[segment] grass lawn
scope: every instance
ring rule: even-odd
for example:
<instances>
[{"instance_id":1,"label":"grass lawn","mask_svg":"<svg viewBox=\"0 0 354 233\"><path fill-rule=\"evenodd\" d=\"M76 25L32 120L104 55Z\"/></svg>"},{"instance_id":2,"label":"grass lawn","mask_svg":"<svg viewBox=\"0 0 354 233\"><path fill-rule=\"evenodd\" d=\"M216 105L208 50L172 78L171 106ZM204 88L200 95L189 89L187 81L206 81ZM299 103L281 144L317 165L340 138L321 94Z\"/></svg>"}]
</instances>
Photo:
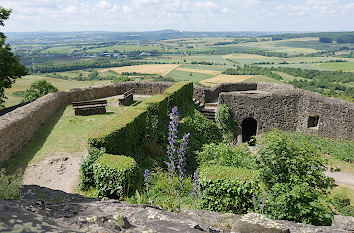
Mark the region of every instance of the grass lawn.
<instances>
[{"instance_id":1,"label":"grass lawn","mask_svg":"<svg viewBox=\"0 0 354 233\"><path fill-rule=\"evenodd\" d=\"M177 81L187 80L188 81L199 82L199 81L213 77L214 75L200 73L194 72L189 72L178 70L174 70L165 76L167 78L171 78Z\"/></svg>"},{"instance_id":2,"label":"grass lawn","mask_svg":"<svg viewBox=\"0 0 354 233\"><path fill-rule=\"evenodd\" d=\"M16 154L6 163L6 167L12 171L17 168L25 168L27 164L40 161L49 156L62 152L81 156L86 151L88 136L101 127L107 122L118 115L124 116L124 113L128 107L121 107L123 106L115 107L111 103L117 101L113 98L109 99L107 109L110 113L102 115L80 116L75 116L71 104L59 110L52 119L51 119L37 131L30 141Z\"/></svg>"},{"instance_id":3,"label":"grass lawn","mask_svg":"<svg viewBox=\"0 0 354 233\"><path fill-rule=\"evenodd\" d=\"M14 92L19 91L25 91L31 84L33 82L37 80L46 80L50 82L56 87L60 90L65 90L75 88L86 87L100 85L110 83L112 82L110 80L92 81L83 81L65 80L50 78L43 75L28 75L24 77L16 80L16 84L15 82L10 89L6 89L5 94L5 95L9 98L5 100L5 107L7 107L15 105L21 102L22 98L23 97L17 97L13 95Z\"/></svg>"},{"instance_id":4,"label":"grass lawn","mask_svg":"<svg viewBox=\"0 0 354 233\"><path fill-rule=\"evenodd\" d=\"M350 70L354 70L354 62L334 62L330 63L326 63L318 65L320 66L320 67L329 69L334 70L344 70L342 71Z\"/></svg>"}]
</instances>

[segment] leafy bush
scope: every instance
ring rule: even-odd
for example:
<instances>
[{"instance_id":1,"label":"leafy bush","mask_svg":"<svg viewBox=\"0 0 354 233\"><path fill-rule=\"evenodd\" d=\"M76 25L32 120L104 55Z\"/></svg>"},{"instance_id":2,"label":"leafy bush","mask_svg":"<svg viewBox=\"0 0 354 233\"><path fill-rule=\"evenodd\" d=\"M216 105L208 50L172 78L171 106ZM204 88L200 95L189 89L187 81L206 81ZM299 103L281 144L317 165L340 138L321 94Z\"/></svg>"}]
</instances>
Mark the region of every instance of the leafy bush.
<instances>
[{"instance_id":1,"label":"leafy bush","mask_svg":"<svg viewBox=\"0 0 354 233\"><path fill-rule=\"evenodd\" d=\"M202 145L212 143L217 143L222 141L222 135L219 129L215 123L209 120L201 113L198 110L194 109L188 114L188 116L184 118L180 125L181 132L185 133L190 132L191 136L190 147L192 151L197 151L201 149Z\"/></svg>"},{"instance_id":2,"label":"leafy bush","mask_svg":"<svg viewBox=\"0 0 354 233\"><path fill-rule=\"evenodd\" d=\"M321 138L314 136L312 136L301 133L290 131L288 132L282 132L286 135L296 141L304 141L309 144L310 144L317 150L321 153L330 155L341 160L343 160L349 162L354 162L354 142L350 141L345 141L337 140L326 138Z\"/></svg>"},{"instance_id":3,"label":"leafy bush","mask_svg":"<svg viewBox=\"0 0 354 233\"><path fill-rule=\"evenodd\" d=\"M5 169L1 169L0 172L0 200L2 199L11 200L20 199L21 193L22 184L21 171L18 171L17 174L13 175L7 175Z\"/></svg>"},{"instance_id":4,"label":"leafy bush","mask_svg":"<svg viewBox=\"0 0 354 233\"><path fill-rule=\"evenodd\" d=\"M194 198L190 195L192 187L192 183L190 178L188 177L185 179L180 179L177 177L171 177L169 173L159 170L155 172L152 172L149 181L147 189L141 194L139 193L141 199L140 204L143 203L161 207L170 211L180 211L184 207L192 208L196 208L197 204ZM136 203L138 202L137 197L135 197L133 201Z\"/></svg>"},{"instance_id":5,"label":"leafy bush","mask_svg":"<svg viewBox=\"0 0 354 233\"><path fill-rule=\"evenodd\" d=\"M238 214L246 213L254 208L252 198L253 195L259 193L259 185L255 180L257 173L251 170L222 166L210 166L200 168L200 182L201 202L202 208L214 211L223 212L230 212Z\"/></svg>"},{"instance_id":6,"label":"leafy bush","mask_svg":"<svg viewBox=\"0 0 354 233\"><path fill-rule=\"evenodd\" d=\"M23 100L21 101L24 102L31 101L46 95L47 94L52 92L56 92L59 90L55 87L49 82L45 80L37 80L32 83L29 88L25 91Z\"/></svg>"},{"instance_id":7,"label":"leafy bush","mask_svg":"<svg viewBox=\"0 0 354 233\"><path fill-rule=\"evenodd\" d=\"M308 144L303 140L297 141L293 140L280 131L273 131L263 136L260 146L258 159L260 170L260 176L264 184L268 194L267 203L265 210L267 214L276 219L281 219L318 225L330 225L334 214L331 208L328 199L328 189L332 187L334 182L332 178L326 177L323 173L326 169L327 161L321 158L319 154Z\"/></svg>"},{"instance_id":8,"label":"leafy bush","mask_svg":"<svg viewBox=\"0 0 354 233\"><path fill-rule=\"evenodd\" d=\"M123 156L105 154L100 156L93 165L94 178L99 197L106 197L121 198L125 195L129 195L133 191L135 191L138 186L139 182L138 178L139 172L137 164L134 159L129 157Z\"/></svg>"},{"instance_id":9,"label":"leafy bush","mask_svg":"<svg viewBox=\"0 0 354 233\"><path fill-rule=\"evenodd\" d=\"M193 109L183 120L180 124L180 132L183 134L190 133L189 150L186 156L187 158L187 172L190 173L196 169L197 165L196 156L195 152L201 150L204 144L217 143L222 141L222 135L219 129L215 123L209 120L202 114L198 110Z\"/></svg>"},{"instance_id":10,"label":"leafy bush","mask_svg":"<svg viewBox=\"0 0 354 233\"><path fill-rule=\"evenodd\" d=\"M131 81L133 80L129 77L124 76L120 76L118 77L114 77L114 80L113 78L112 83L122 82Z\"/></svg>"},{"instance_id":11,"label":"leafy bush","mask_svg":"<svg viewBox=\"0 0 354 233\"><path fill-rule=\"evenodd\" d=\"M212 143L203 145L203 149L201 152L197 152L197 159L200 165L207 164L238 167L253 168L254 166L255 159L254 155L250 152L248 147L245 143L240 145L236 147L231 146L223 141L222 143L216 144Z\"/></svg>"},{"instance_id":12,"label":"leafy bush","mask_svg":"<svg viewBox=\"0 0 354 233\"><path fill-rule=\"evenodd\" d=\"M225 104L219 104L218 109L218 111L216 115L216 119L217 123L222 129L223 133L230 142L234 141L234 133L237 125L232 115L231 115L229 107Z\"/></svg>"},{"instance_id":13,"label":"leafy bush","mask_svg":"<svg viewBox=\"0 0 354 233\"><path fill-rule=\"evenodd\" d=\"M80 165L80 179L79 186L80 190L88 190L92 185L93 187L95 183L93 173L93 165L98 158L105 153L105 149L103 148L98 149L98 148L93 147L89 147L88 150L88 155L87 157L83 159L83 161Z\"/></svg>"}]
</instances>

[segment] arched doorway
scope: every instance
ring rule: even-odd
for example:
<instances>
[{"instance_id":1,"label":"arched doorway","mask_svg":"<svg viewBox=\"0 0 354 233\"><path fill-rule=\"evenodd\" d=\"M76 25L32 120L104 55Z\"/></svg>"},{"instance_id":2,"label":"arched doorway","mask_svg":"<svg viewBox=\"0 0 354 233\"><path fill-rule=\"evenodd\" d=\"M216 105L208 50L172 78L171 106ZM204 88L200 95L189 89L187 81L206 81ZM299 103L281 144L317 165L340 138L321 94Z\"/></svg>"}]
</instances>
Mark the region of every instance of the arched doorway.
<instances>
[{"instance_id":1,"label":"arched doorway","mask_svg":"<svg viewBox=\"0 0 354 233\"><path fill-rule=\"evenodd\" d=\"M250 142L252 136L256 136L257 130L257 122L254 118L250 117L245 119L242 121L242 142L247 142L252 146L255 144Z\"/></svg>"}]
</instances>

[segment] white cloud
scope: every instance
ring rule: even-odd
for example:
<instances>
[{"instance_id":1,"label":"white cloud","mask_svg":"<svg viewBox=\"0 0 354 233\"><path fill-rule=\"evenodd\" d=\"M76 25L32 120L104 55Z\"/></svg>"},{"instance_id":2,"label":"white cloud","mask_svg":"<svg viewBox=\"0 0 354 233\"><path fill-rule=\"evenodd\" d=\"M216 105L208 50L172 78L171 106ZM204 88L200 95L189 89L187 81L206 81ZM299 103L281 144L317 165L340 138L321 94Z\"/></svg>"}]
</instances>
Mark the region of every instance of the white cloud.
<instances>
[{"instance_id":1,"label":"white cloud","mask_svg":"<svg viewBox=\"0 0 354 233\"><path fill-rule=\"evenodd\" d=\"M351 0L222 0L91 0L1 0L1 6L15 10L6 24L5 30L10 31L57 30L65 31L70 30L126 30L130 31L143 30L154 30L170 28L182 30L301 30L330 30L329 26L341 30L353 30L354 18L353 14L354 4ZM288 16L300 16L303 23L296 25L293 17Z\"/></svg>"}]
</instances>

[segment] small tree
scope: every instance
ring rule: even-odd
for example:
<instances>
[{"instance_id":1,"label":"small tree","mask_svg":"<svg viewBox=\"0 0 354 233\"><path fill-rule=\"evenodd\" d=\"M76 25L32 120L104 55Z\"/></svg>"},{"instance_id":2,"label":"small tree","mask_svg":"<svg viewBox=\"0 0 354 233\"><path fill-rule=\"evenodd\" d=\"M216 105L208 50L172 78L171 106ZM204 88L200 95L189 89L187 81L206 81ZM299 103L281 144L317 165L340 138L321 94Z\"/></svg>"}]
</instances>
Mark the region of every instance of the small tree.
<instances>
[{"instance_id":1,"label":"small tree","mask_svg":"<svg viewBox=\"0 0 354 233\"><path fill-rule=\"evenodd\" d=\"M34 100L43 96L49 93L56 92L59 90L55 87L49 82L45 80L36 80L38 81L34 81L31 85L30 88L26 89L22 102L26 102L29 101Z\"/></svg>"},{"instance_id":2,"label":"small tree","mask_svg":"<svg viewBox=\"0 0 354 233\"><path fill-rule=\"evenodd\" d=\"M6 97L4 94L6 88L10 88L15 81L15 79L19 78L27 74L27 69L21 64L20 59L11 52L10 45L5 43L6 37L1 31L0 33L0 109L4 107L3 104ZM11 13L11 10L7 10L0 6L0 26L4 26L4 20L8 19Z\"/></svg>"},{"instance_id":3,"label":"small tree","mask_svg":"<svg viewBox=\"0 0 354 233\"><path fill-rule=\"evenodd\" d=\"M260 146L258 160L260 168L260 176L265 186L266 191L268 195L265 212L272 217L276 219L281 219L318 225L330 225L334 214L331 208L328 200L329 188L333 187L334 182L332 178L326 177L323 173L326 169L327 165L327 161L321 158L319 154L314 150L312 146L303 141L295 141L288 137L280 131L274 131L265 135L262 139Z\"/></svg>"}]
</instances>

